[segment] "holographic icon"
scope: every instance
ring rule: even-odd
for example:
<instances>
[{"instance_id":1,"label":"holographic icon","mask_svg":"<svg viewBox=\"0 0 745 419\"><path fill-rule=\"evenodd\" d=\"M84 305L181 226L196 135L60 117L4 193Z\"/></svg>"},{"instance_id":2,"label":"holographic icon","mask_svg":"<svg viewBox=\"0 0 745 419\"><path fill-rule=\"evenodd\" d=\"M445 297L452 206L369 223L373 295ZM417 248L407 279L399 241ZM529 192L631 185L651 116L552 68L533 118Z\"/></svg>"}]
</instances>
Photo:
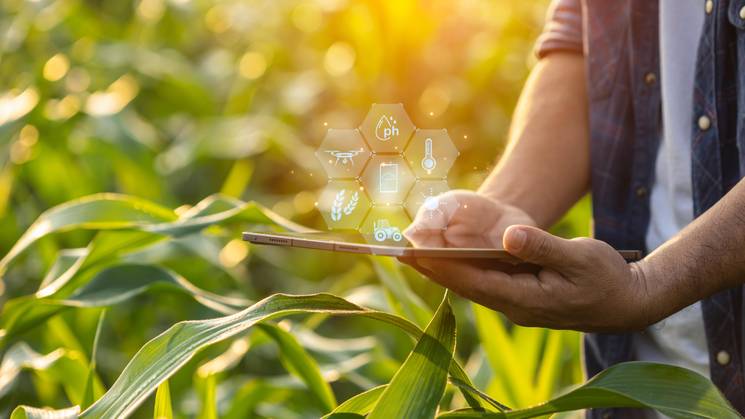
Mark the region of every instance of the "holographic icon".
<instances>
[{"instance_id":1,"label":"holographic icon","mask_svg":"<svg viewBox=\"0 0 745 419\"><path fill-rule=\"evenodd\" d=\"M333 166L338 166L339 162L343 165L349 164L354 165L354 158L364 150L351 150L347 151L331 150L324 151L329 154L336 159Z\"/></svg>"},{"instance_id":2,"label":"holographic icon","mask_svg":"<svg viewBox=\"0 0 745 419\"><path fill-rule=\"evenodd\" d=\"M375 240L379 242L383 242L387 240L391 240L398 242L403 241L403 236L399 228L391 225L389 220L385 219L381 219L374 222L373 235Z\"/></svg>"},{"instance_id":3,"label":"holographic icon","mask_svg":"<svg viewBox=\"0 0 745 419\"><path fill-rule=\"evenodd\" d=\"M360 181L369 195L374 205L400 205L404 203L411 187L415 184L416 178L409 165L400 154L391 155L381 154L373 154L362 173L360 177Z\"/></svg>"},{"instance_id":4,"label":"holographic icon","mask_svg":"<svg viewBox=\"0 0 745 419\"><path fill-rule=\"evenodd\" d=\"M423 200L422 208L424 208L425 215L430 219L434 218L435 215L439 215L443 216L444 214L441 208L441 202L438 196L435 196L431 188L427 193L422 193L424 201Z\"/></svg>"},{"instance_id":5,"label":"holographic icon","mask_svg":"<svg viewBox=\"0 0 745 419\"><path fill-rule=\"evenodd\" d=\"M358 129L332 129L328 130L324 138L315 153L316 157L326 173L329 179L353 179L358 177L364 168L372 153Z\"/></svg>"},{"instance_id":6,"label":"holographic icon","mask_svg":"<svg viewBox=\"0 0 745 419\"><path fill-rule=\"evenodd\" d=\"M399 165L396 163L386 163L384 162L379 165L379 192L384 193L398 193L399 189L399 180L398 171Z\"/></svg>"},{"instance_id":7,"label":"holographic icon","mask_svg":"<svg viewBox=\"0 0 745 419\"><path fill-rule=\"evenodd\" d=\"M344 215L351 215L357 207L359 200L359 193L355 191L345 206L345 196L348 191L343 188L336 193L331 209L331 219L336 222L340 221Z\"/></svg>"},{"instance_id":8,"label":"holographic icon","mask_svg":"<svg viewBox=\"0 0 745 419\"><path fill-rule=\"evenodd\" d=\"M368 243L406 246L402 233L409 225L412 218L421 217L417 228L428 228L428 222L434 228L442 229L443 221L448 221L460 206L452 194L443 194L448 191L447 176L459 154L458 150L445 129L416 129L402 104L373 104L358 128L348 129L329 129L314 153L326 173L329 182L321 191L315 204L330 230L357 230Z\"/></svg>"},{"instance_id":9,"label":"holographic icon","mask_svg":"<svg viewBox=\"0 0 745 419\"><path fill-rule=\"evenodd\" d=\"M419 179L411 190L404 204L404 206L411 218L416 218L418 215L422 221L433 222L435 224L443 224L434 222L438 220L443 221L449 221L460 206L456 199L451 195L444 195L449 189L447 181L442 179Z\"/></svg>"},{"instance_id":10,"label":"holographic icon","mask_svg":"<svg viewBox=\"0 0 745 419\"><path fill-rule=\"evenodd\" d=\"M452 166L459 154L458 150L445 129L417 129L403 154L418 178L421 179L445 179Z\"/></svg>"},{"instance_id":11,"label":"holographic icon","mask_svg":"<svg viewBox=\"0 0 745 419\"><path fill-rule=\"evenodd\" d=\"M421 167L430 175L432 171L437 166L437 160L433 157L432 144L432 138L427 137L425 141L424 146L424 156L421 162Z\"/></svg>"},{"instance_id":12,"label":"holographic icon","mask_svg":"<svg viewBox=\"0 0 745 419\"><path fill-rule=\"evenodd\" d=\"M403 152L411 136L416 128L407 114L402 104L373 104L359 127L359 130L368 143L371 149L375 153L394 153L399 154Z\"/></svg>"},{"instance_id":13,"label":"holographic icon","mask_svg":"<svg viewBox=\"0 0 745 419\"><path fill-rule=\"evenodd\" d=\"M386 115L382 115L379 119L376 125L375 132L376 138L381 141L385 142L391 140L395 136L399 135L399 130L397 126L397 121L391 116Z\"/></svg>"},{"instance_id":14,"label":"holographic icon","mask_svg":"<svg viewBox=\"0 0 745 419\"><path fill-rule=\"evenodd\" d=\"M371 207L371 202L360 182L356 180L347 180L335 179L329 181L317 196L316 206L324 220L329 230L357 230L365 218Z\"/></svg>"}]
</instances>

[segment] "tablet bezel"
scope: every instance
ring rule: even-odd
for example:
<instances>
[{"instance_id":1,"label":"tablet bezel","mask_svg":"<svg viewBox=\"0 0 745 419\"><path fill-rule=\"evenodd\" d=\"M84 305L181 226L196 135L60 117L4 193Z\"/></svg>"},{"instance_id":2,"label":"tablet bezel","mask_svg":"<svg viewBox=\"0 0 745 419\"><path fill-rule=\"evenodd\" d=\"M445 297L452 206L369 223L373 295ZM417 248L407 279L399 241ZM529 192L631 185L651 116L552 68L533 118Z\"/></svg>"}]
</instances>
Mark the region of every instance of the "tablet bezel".
<instances>
[{"instance_id":1,"label":"tablet bezel","mask_svg":"<svg viewBox=\"0 0 745 419\"><path fill-rule=\"evenodd\" d=\"M294 235L286 235L281 233L243 232L243 240L257 244L292 247L349 253L397 257L428 258L454 258L477 259L492 259L515 264L524 262L502 249L482 248L428 248L385 246L359 243L342 242L324 239L297 237L298 233L291 233ZM641 252L637 250L618 250L622 257L629 262L639 260L641 256Z\"/></svg>"}]
</instances>

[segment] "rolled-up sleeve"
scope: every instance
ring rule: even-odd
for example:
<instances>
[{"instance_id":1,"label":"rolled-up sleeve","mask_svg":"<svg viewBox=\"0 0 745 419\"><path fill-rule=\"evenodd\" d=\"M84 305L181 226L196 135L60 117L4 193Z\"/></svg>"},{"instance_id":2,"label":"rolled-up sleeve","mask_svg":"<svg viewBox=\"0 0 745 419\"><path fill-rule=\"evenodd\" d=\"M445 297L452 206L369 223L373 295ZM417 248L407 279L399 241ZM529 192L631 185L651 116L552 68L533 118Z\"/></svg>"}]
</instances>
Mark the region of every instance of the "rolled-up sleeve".
<instances>
[{"instance_id":1,"label":"rolled-up sleeve","mask_svg":"<svg viewBox=\"0 0 745 419\"><path fill-rule=\"evenodd\" d=\"M546 22L543 32L536 42L535 49L536 55L540 58L544 57L550 53L556 51L569 51L583 53L582 14L581 0L552 0L547 16Z\"/></svg>"}]
</instances>

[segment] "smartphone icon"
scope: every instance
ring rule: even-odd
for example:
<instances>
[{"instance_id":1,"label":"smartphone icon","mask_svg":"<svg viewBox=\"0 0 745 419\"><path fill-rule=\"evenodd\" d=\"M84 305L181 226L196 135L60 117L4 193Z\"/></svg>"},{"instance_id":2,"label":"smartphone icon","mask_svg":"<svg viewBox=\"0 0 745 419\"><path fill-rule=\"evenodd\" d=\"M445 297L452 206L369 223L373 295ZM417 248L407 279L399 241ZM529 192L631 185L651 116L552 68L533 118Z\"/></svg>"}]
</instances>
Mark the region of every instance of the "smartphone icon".
<instances>
[{"instance_id":1,"label":"smartphone icon","mask_svg":"<svg viewBox=\"0 0 745 419\"><path fill-rule=\"evenodd\" d=\"M398 163L381 163L379 167L379 192L384 193L397 193L399 188L398 175Z\"/></svg>"}]
</instances>

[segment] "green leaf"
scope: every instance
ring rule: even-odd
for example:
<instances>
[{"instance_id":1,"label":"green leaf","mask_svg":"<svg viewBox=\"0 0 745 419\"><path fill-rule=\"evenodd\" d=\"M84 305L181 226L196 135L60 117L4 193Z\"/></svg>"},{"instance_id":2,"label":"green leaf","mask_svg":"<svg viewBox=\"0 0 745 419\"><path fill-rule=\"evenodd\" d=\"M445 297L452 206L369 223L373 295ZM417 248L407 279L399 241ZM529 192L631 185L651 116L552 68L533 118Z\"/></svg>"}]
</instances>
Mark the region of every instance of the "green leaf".
<instances>
[{"instance_id":1,"label":"green leaf","mask_svg":"<svg viewBox=\"0 0 745 419\"><path fill-rule=\"evenodd\" d=\"M4 356L0 365L0 398L6 395L17 381L17 378L24 369L37 370L43 370L47 368L63 356L65 352L64 349L60 348L45 355L43 355L35 351L24 342L19 342L8 349Z\"/></svg>"},{"instance_id":2,"label":"green leaf","mask_svg":"<svg viewBox=\"0 0 745 419\"><path fill-rule=\"evenodd\" d=\"M36 375L41 375L46 377L50 380L59 384L63 387L68 400L77 406L84 399L88 377L83 372L88 370L89 364L85 354L76 350L66 349L63 357L62 357L45 369L36 371ZM93 395L103 394L105 390L101 381L96 374L93 378Z\"/></svg>"},{"instance_id":3,"label":"green leaf","mask_svg":"<svg viewBox=\"0 0 745 419\"><path fill-rule=\"evenodd\" d=\"M170 394L169 381L167 380L158 386L156 393L153 419L173 419L171 398Z\"/></svg>"},{"instance_id":4,"label":"green leaf","mask_svg":"<svg viewBox=\"0 0 745 419\"><path fill-rule=\"evenodd\" d=\"M581 386L548 402L530 408L515 410L504 413L479 411L467 409L444 413L440 418L528 418L548 415L553 413L600 407L619 407L650 408L672 418L691 418L732 419L741 417L729 404L710 380L700 374L680 367L646 362L631 362L615 365L600 373Z\"/></svg>"},{"instance_id":5,"label":"green leaf","mask_svg":"<svg viewBox=\"0 0 745 419\"><path fill-rule=\"evenodd\" d=\"M305 227L288 220L254 202L246 202L220 195L213 195L203 200L194 207L177 217L173 211L146 200L126 195L106 193L87 196L55 207L43 213L22 236L0 262L0 276L12 261L38 239L54 232L76 229L105 230L117 230L128 229L160 234L168 236L177 236L195 232L215 224L236 221L260 224L271 224L280 226L293 231L311 231Z\"/></svg>"},{"instance_id":6,"label":"green leaf","mask_svg":"<svg viewBox=\"0 0 745 419\"><path fill-rule=\"evenodd\" d=\"M90 362L88 370L83 398L81 402L80 407L84 409L91 405L100 395L95 393L96 365L96 359L99 340L106 311L102 310L98 321L93 343Z\"/></svg>"},{"instance_id":7,"label":"green leaf","mask_svg":"<svg viewBox=\"0 0 745 419\"><path fill-rule=\"evenodd\" d=\"M531 373L523 370L515 346L505 325L498 313L477 304L470 304L473 308L476 328L487 359L492 369L496 373L489 392L513 407L529 405L532 395L530 391L533 387Z\"/></svg>"},{"instance_id":8,"label":"green leaf","mask_svg":"<svg viewBox=\"0 0 745 419\"><path fill-rule=\"evenodd\" d=\"M417 418L430 418L434 417L437 407L446 387L447 375L452 358L455 345L455 320L446 293L440 306L413 350L380 397L368 419Z\"/></svg>"},{"instance_id":9,"label":"green leaf","mask_svg":"<svg viewBox=\"0 0 745 419\"><path fill-rule=\"evenodd\" d=\"M210 374L205 378L201 384L202 402L198 419L217 419L218 416L217 411L217 402L216 398L217 386L217 374Z\"/></svg>"},{"instance_id":10,"label":"green leaf","mask_svg":"<svg viewBox=\"0 0 745 419\"><path fill-rule=\"evenodd\" d=\"M124 195L106 193L93 195L68 202L45 211L29 228L5 256L0 261L0 275L4 272L10 262L34 242L50 233L78 228L89 229L121 229L176 220L175 212L146 200Z\"/></svg>"},{"instance_id":11,"label":"green leaf","mask_svg":"<svg viewBox=\"0 0 745 419\"><path fill-rule=\"evenodd\" d=\"M415 322L421 326L426 325L432 317L431 309L410 289L406 280L401 270L401 265L390 257L370 256L374 268L385 288L387 292L389 304L394 308L395 312Z\"/></svg>"},{"instance_id":12,"label":"green leaf","mask_svg":"<svg viewBox=\"0 0 745 419\"><path fill-rule=\"evenodd\" d=\"M469 393L485 401L495 408L500 411L504 411L511 410L509 407L492 398L488 395L471 385L460 380L456 378L450 377L449 382L461 390Z\"/></svg>"},{"instance_id":13,"label":"green leaf","mask_svg":"<svg viewBox=\"0 0 745 419\"><path fill-rule=\"evenodd\" d=\"M249 301L237 298L229 298L210 293L195 286L179 275L167 269L155 266L132 264L125 264L111 267L100 272L84 286L78 290L67 299L37 298L26 296L10 300L3 308L0 318L0 329L5 331L0 342L6 344L47 319L60 313L71 307L101 307L119 304L147 292L161 290L181 292L189 295L201 304L221 314L233 313L251 303Z\"/></svg>"},{"instance_id":14,"label":"green leaf","mask_svg":"<svg viewBox=\"0 0 745 419\"><path fill-rule=\"evenodd\" d=\"M294 374L305 383L318 400L321 408L325 411L331 411L337 406L336 399L330 385L323 377L317 363L305 350L298 342L294 336L277 326L269 323L264 323L257 325L260 329L274 340L279 347L281 360L290 373Z\"/></svg>"},{"instance_id":15,"label":"green leaf","mask_svg":"<svg viewBox=\"0 0 745 419\"><path fill-rule=\"evenodd\" d=\"M13 411L10 418L13 419L68 419L77 418L80 411L78 406L58 410L48 409L43 409L26 406L18 406Z\"/></svg>"},{"instance_id":16,"label":"green leaf","mask_svg":"<svg viewBox=\"0 0 745 419\"><path fill-rule=\"evenodd\" d=\"M335 296L324 294L297 296L277 294L265 299L242 311L230 316L208 320L180 322L144 345L130 361L116 381L103 397L82 413L82 417L119 417L128 415L151 394L160 383L167 379L189 360L197 351L209 345L223 340L242 332L261 321L297 313L322 313L338 315L353 315L372 318L398 327L417 339L423 333L416 325L400 317L387 313L364 309ZM450 368L451 374L470 384L470 381L457 363L452 363ZM448 308L442 310L439 318L448 326L452 321L452 314ZM431 338L427 338L425 342L430 342Z\"/></svg>"},{"instance_id":17,"label":"green leaf","mask_svg":"<svg viewBox=\"0 0 745 419\"><path fill-rule=\"evenodd\" d=\"M387 385L381 385L358 394L350 398L341 404L330 413L323 417L323 419L337 418L336 419L342 418L344 414L354 414L362 416L367 415L373 408L384 391L387 387Z\"/></svg>"},{"instance_id":18,"label":"green leaf","mask_svg":"<svg viewBox=\"0 0 745 419\"><path fill-rule=\"evenodd\" d=\"M225 297L205 291L195 286L181 276L174 272L158 266L134 264L122 264L102 271L98 274L88 283L65 300L50 300L50 302L77 307L98 307L118 304L150 290L166 289L185 293L190 295L203 305L223 314L235 313L240 308L247 306L250 302L243 299Z\"/></svg>"}]
</instances>

